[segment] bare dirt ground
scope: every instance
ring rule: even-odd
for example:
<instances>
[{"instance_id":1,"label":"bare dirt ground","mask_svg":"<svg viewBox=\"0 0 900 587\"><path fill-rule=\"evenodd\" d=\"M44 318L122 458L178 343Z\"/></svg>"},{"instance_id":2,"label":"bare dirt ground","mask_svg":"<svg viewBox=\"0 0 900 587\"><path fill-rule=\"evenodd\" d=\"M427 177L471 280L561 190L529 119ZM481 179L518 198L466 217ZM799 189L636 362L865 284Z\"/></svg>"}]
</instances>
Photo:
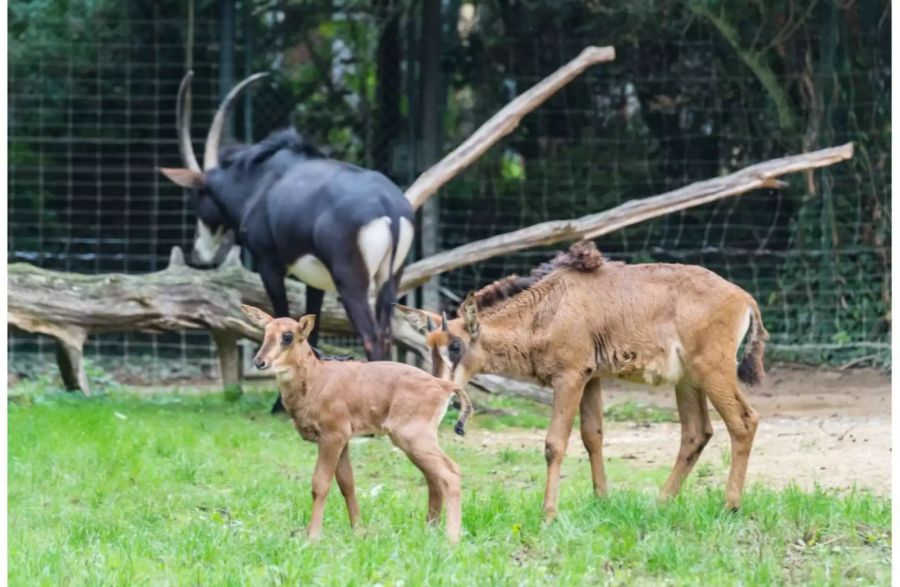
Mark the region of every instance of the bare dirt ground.
<instances>
[{"instance_id":1,"label":"bare dirt ground","mask_svg":"<svg viewBox=\"0 0 900 587\"><path fill-rule=\"evenodd\" d=\"M745 388L745 392L761 419L750 461L748 484L759 482L771 487L781 487L794 483L807 490L817 485L829 488L869 488L880 494L890 495L891 477L891 378L885 373L867 369L840 371L781 366L770 369L765 384L755 388ZM679 446L680 428L677 423L637 424L625 422L609 422L604 425L604 453L607 457L627 459L636 467L655 468L673 464ZM634 400L650 405L675 409L674 391L666 388L649 388L610 380L604 391L605 405ZM505 447L543 450L544 430L532 430L496 432L473 430L473 439L489 451ZM715 433L699 461L697 468L712 467L714 479L724 483L731 443L724 425L711 408ZM571 438L568 454L578 458L587 458L576 430Z\"/></svg>"}]
</instances>

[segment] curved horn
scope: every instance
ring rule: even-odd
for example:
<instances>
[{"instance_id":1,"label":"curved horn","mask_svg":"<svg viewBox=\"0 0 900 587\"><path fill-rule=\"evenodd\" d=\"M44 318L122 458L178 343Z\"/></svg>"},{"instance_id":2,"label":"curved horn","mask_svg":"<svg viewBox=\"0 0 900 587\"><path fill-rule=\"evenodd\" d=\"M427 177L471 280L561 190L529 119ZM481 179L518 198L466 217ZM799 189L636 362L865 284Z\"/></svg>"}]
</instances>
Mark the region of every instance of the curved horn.
<instances>
[{"instance_id":1,"label":"curved horn","mask_svg":"<svg viewBox=\"0 0 900 587\"><path fill-rule=\"evenodd\" d=\"M218 166L218 156L219 146L224 128L225 120L231 105L243 89L253 83L269 75L268 73L257 73L246 78L232 89L226 96L219 107L215 115L209 130L205 144L204 165L205 172Z\"/></svg>"},{"instance_id":2,"label":"curved horn","mask_svg":"<svg viewBox=\"0 0 900 587\"><path fill-rule=\"evenodd\" d=\"M186 167L192 171L200 172L201 169L194 152L190 135L191 111L191 105L187 95L190 89L190 86L193 75L193 71L188 71L181 82L178 93L176 109L176 125L179 147L183 162Z\"/></svg>"},{"instance_id":3,"label":"curved horn","mask_svg":"<svg viewBox=\"0 0 900 587\"><path fill-rule=\"evenodd\" d=\"M446 311L442 311L442 330L445 332L449 331L448 330L448 320L447 316Z\"/></svg>"},{"instance_id":4,"label":"curved horn","mask_svg":"<svg viewBox=\"0 0 900 587\"><path fill-rule=\"evenodd\" d=\"M427 331L431 332L434 328L433 321L432 321L430 316L426 316L426 321Z\"/></svg>"}]
</instances>

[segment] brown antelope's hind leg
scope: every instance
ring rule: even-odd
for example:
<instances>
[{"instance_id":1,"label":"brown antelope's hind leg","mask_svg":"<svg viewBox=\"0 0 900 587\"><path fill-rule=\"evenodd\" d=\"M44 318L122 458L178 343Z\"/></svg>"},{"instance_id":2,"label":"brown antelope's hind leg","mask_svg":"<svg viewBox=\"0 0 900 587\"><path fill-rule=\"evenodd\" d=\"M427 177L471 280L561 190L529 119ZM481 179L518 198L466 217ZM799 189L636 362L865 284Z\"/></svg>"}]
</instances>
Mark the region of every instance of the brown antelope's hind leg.
<instances>
[{"instance_id":1,"label":"brown antelope's hind leg","mask_svg":"<svg viewBox=\"0 0 900 587\"><path fill-rule=\"evenodd\" d=\"M742 493L751 449L758 423L758 415L745 399L739 387L736 376L732 371L705 382L703 386L711 402L725 423L730 436L732 449L732 460L726 488L726 508L736 511L740 506Z\"/></svg>"},{"instance_id":2,"label":"brown antelope's hind leg","mask_svg":"<svg viewBox=\"0 0 900 587\"><path fill-rule=\"evenodd\" d=\"M338 437L332 436L328 437L320 437L318 445L318 456L313 476L312 485L313 508L307 536L312 540L318 539L321 533L325 501L331 485L340 456L346 445L348 439L342 436Z\"/></svg>"},{"instance_id":3,"label":"brown antelope's hind leg","mask_svg":"<svg viewBox=\"0 0 900 587\"><path fill-rule=\"evenodd\" d=\"M395 445L406 453L415 466L423 473L430 488L432 484L438 489L440 496L446 503L446 534L450 542L455 543L459 541L461 529L461 491L460 470L457 464L448 457L439 446L435 430L430 430L424 427L417 426L394 433L391 437ZM433 494L429 490L429 516L432 510Z\"/></svg>"},{"instance_id":4,"label":"brown antelope's hind leg","mask_svg":"<svg viewBox=\"0 0 900 587\"><path fill-rule=\"evenodd\" d=\"M684 480L691 471L712 435L713 431L708 411L706 399L703 391L684 383L678 383L676 387L676 398L681 427L681 442L679 452L674 466L660 493L660 499L665 500L675 497L678 493Z\"/></svg>"},{"instance_id":5,"label":"brown antelope's hind leg","mask_svg":"<svg viewBox=\"0 0 900 587\"><path fill-rule=\"evenodd\" d=\"M599 497L605 497L607 493L606 479L603 456L603 406L601 390L601 383L599 379L593 379L587 383L581 402L580 409L581 420L580 424L582 441L588 453L590 461L592 478L595 495Z\"/></svg>"},{"instance_id":6,"label":"brown antelope's hind leg","mask_svg":"<svg viewBox=\"0 0 900 587\"><path fill-rule=\"evenodd\" d=\"M435 525L439 524L441 512L443 508L443 500L439 485L427 475L425 475L428 491L428 508L426 520L427 524L431 525Z\"/></svg>"},{"instance_id":7,"label":"brown antelope's hind leg","mask_svg":"<svg viewBox=\"0 0 900 587\"><path fill-rule=\"evenodd\" d=\"M351 462L349 455L349 441L341 453L337 464L336 473L336 477L338 485L345 500L351 527L356 527L359 521L360 515L359 508L355 494L355 486Z\"/></svg>"},{"instance_id":8,"label":"brown antelope's hind leg","mask_svg":"<svg viewBox=\"0 0 900 587\"><path fill-rule=\"evenodd\" d=\"M567 447L572 428L575 415L579 407L585 384L584 380L580 378L561 376L553 383L554 392L553 411L545 442L545 457L547 464L547 476L544 501L543 505L545 521L549 522L555 518L557 511L559 484L561 466Z\"/></svg>"}]
</instances>

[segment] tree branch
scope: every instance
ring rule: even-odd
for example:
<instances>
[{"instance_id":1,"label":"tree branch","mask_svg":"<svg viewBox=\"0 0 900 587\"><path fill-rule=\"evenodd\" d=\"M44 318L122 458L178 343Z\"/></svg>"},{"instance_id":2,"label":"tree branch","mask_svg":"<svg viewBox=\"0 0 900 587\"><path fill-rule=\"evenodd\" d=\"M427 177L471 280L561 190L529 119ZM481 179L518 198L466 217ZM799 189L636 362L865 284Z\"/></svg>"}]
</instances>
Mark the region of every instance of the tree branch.
<instances>
[{"instance_id":1,"label":"tree branch","mask_svg":"<svg viewBox=\"0 0 900 587\"><path fill-rule=\"evenodd\" d=\"M407 291L424 283L432 276L500 255L528 248L581 238L592 239L634 224L670 213L761 188L777 188L785 185L775 178L789 173L826 166L851 158L853 154L853 144L849 143L841 146L771 160L756 164L726 176L693 183L677 190L639 200L633 200L606 211L568 220L549 221L461 246L421 260L406 267L400 287L400 291Z\"/></svg>"},{"instance_id":2,"label":"tree branch","mask_svg":"<svg viewBox=\"0 0 900 587\"><path fill-rule=\"evenodd\" d=\"M406 191L406 197L412 204L416 210L442 186L473 162L498 141L516 128L523 117L541 104L591 65L601 62L612 61L615 57L615 49L611 47L587 47L577 57L512 101L493 116L465 141L449 154L422 174Z\"/></svg>"}]
</instances>

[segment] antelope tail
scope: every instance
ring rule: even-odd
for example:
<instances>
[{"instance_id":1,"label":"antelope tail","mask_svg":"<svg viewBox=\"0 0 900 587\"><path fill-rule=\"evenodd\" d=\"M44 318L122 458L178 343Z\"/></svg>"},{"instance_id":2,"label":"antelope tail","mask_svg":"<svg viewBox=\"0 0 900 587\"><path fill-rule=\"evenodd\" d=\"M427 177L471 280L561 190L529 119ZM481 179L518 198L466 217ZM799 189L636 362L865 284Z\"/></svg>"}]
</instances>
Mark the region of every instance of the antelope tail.
<instances>
[{"instance_id":1,"label":"antelope tail","mask_svg":"<svg viewBox=\"0 0 900 587\"><path fill-rule=\"evenodd\" d=\"M751 307L751 317L749 333L749 338L746 345L744 355L738 367L738 378L743 382L749 385L756 385L762 382L764 375L764 359L765 343L770 336L763 325L758 305L753 301Z\"/></svg>"},{"instance_id":2,"label":"antelope tail","mask_svg":"<svg viewBox=\"0 0 900 587\"><path fill-rule=\"evenodd\" d=\"M460 415L454 427L454 432L460 436L465 436L465 423L474 410L466 391L461 387L455 387L454 392L458 397L460 404Z\"/></svg>"}]
</instances>

